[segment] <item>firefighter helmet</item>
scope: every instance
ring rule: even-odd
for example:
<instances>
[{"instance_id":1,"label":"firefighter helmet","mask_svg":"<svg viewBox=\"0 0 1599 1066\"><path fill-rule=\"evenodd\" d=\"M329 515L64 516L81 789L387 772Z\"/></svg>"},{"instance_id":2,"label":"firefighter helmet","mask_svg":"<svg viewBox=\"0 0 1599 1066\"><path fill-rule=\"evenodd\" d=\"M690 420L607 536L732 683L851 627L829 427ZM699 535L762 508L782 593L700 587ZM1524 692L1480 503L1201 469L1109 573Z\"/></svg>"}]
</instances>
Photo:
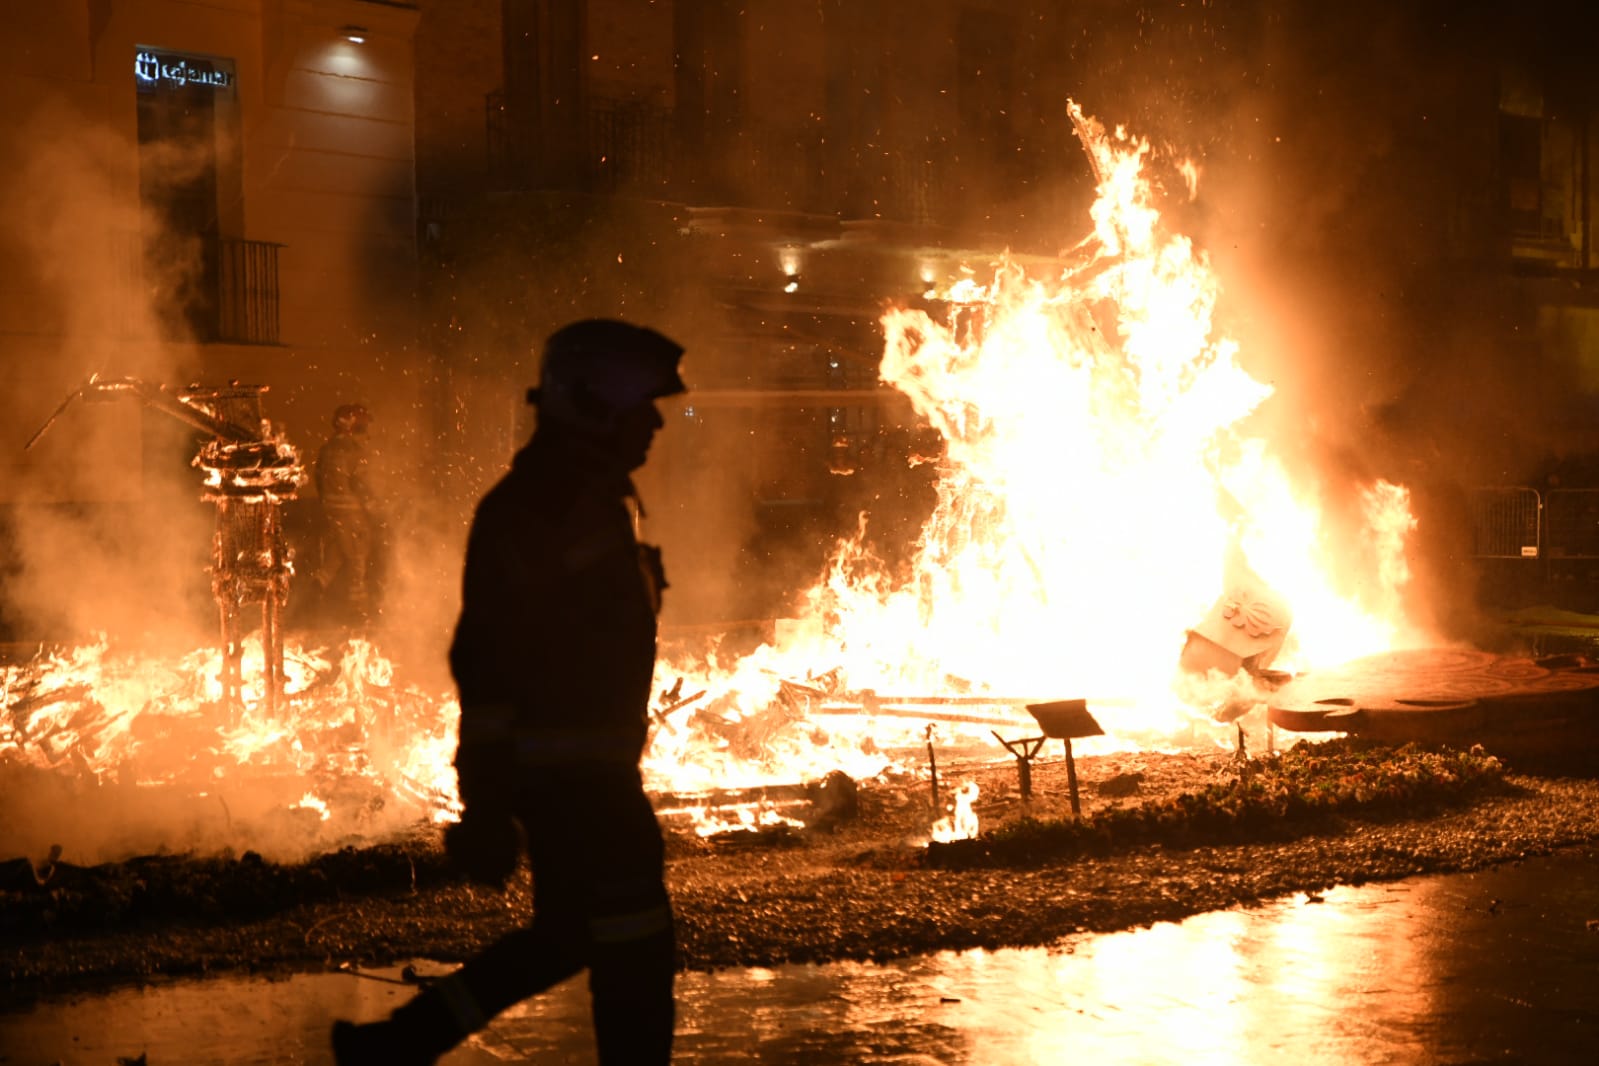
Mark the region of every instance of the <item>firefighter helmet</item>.
<instances>
[{"instance_id":1,"label":"firefighter helmet","mask_svg":"<svg viewBox=\"0 0 1599 1066\"><path fill-rule=\"evenodd\" d=\"M616 414L655 399L685 392L686 388L677 370L683 347L655 330L616 320L590 319L572 323L556 331L546 341L538 387L528 390L527 400L538 405L541 420L549 419L586 432L602 433L610 428Z\"/></svg>"},{"instance_id":2,"label":"firefighter helmet","mask_svg":"<svg viewBox=\"0 0 1599 1066\"><path fill-rule=\"evenodd\" d=\"M370 423L370 414L364 405L356 404L343 404L335 409L332 420L333 428L339 432L361 433L366 431Z\"/></svg>"}]
</instances>

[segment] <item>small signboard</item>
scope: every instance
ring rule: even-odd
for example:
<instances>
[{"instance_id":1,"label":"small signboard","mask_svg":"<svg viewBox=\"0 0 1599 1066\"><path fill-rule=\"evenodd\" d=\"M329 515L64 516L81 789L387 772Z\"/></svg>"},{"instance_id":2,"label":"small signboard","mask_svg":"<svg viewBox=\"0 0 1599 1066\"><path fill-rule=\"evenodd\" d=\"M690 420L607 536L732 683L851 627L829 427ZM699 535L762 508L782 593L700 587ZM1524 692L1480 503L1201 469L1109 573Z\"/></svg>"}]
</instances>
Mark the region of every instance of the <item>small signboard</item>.
<instances>
[{"instance_id":1,"label":"small signboard","mask_svg":"<svg viewBox=\"0 0 1599 1066\"><path fill-rule=\"evenodd\" d=\"M142 92L179 89L194 86L229 92L235 83L232 60L213 57L193 55L140 46L137 50L134 70L137 87Z\"/></svg>"}]
</instances>

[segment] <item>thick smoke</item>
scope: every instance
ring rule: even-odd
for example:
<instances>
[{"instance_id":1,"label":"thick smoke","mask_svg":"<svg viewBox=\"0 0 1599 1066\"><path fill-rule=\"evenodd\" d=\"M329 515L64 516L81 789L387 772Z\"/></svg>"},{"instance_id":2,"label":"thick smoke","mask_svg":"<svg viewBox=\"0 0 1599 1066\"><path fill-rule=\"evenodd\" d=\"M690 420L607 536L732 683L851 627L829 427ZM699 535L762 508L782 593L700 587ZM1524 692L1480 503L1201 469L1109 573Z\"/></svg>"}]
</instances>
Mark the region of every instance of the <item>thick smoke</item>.
<instances>
[{"instance_id":1,"label":"thick smoke","mask_svg":"<svg viewBox=\"0 0 1599 1066\"><path fill-rule=\"evenodd\" d=\"M1246 136L1213 176L1210 242L1229 281L1237 331L1260 374L1280 391L1264 418L1286 453L1319 482L1333 518L1355 519L1359 489L1378 477L1410 487L1417 527L1412 539L1411 616L1450 635L1473 637L1479 629L1467 493L1478 484L1528 484L1582 417L1569 371L1539 359L1534 315L1507 277L1484 189L1494 189L1498 69L1492 21L1473 19L1469 10L1368 4L1333 14L1308 6L1262 24L1260 93L1240 96L1232 125Z\"/></svg>"},{"instance_id":2,"label":"thick smoke","mask_svg":"<svg viewBox=\"0 0 1599 1066\"><path fill-rule=\"evenodd\" d=\"M194 281L196 250L173 240L161 243L161 257L146 257L141 241L157 221L141 210L136 194L138 153L127 137L60 102L40 108L29 122L7 130L6 158L16 160L0 190L12 207L6 214L13 227L1 236L9 262L8 279L28 300L13 313L34 325L33 336L16 341L17 357L4 370L5 453L0 462L8 477L4 542L6 581L4 620L12 635L74 640L99 631L164 642L190 627L203 600L209 514L198 502L199 474L186 468L192 453L182 432L141 411L131 397L107 404L70 404L30 451L25 444L70 394L95 375L169 382L179 350L155 339L173 298ZM193 165L174 157L172 167Z\"/></svg>"},{"instance_id":3,"label":"thick smoke","mask_svg":"<svg viewBox=\"0 0 1599 1066\"><path fill-rule=\"evenodd\" d=\"M1059 62L1030 64L1010 81L1028 121L1029 150L1071 142L1066 100L1201 165L1198 198L1174 197L1170 222L1212 254L1224 285L1221 329L1242 342L1244 363L1279 394L1258 416L1261 427L1352 523L1360 488L1383 476L1417 493L1417 590L1441 621L1470 628L1461 496L1472 484L1530 478L1547 456L1575 448L1576 390L1560 367L1524 373L1531 319L1498 282L1453 265L1439 205L1461 187L1489 180L1451 116L1494 110L1455 105L1485 91L1480 60L1488 28L1386 3L1278 5L1247 0L1129 5L1106 0L1061 6L1030 41ZM821 473L826 435L802 417L789 422L695 399L759 382L771 353L746 350L747 327L712 294L742 267L752 289L771 286L771 264L711 262L669 205L549 195L528 198L521 211L454 216L425 238L430 360L375 348L364 366L296 365L294 384L274 380L270 364L239 378L273 382L266 404L310 462L337 403L362 402L372 408L388 520L380 646L440 687L470 510L533 429L522 391L535 380L541 338L572 319L604 314L652 325L684 342L690 397L667 407L668 423L639 482L648 511L644 534L667 551L666 632L688 635L772 612L815 581L832 540L853 533L861 510L889 562L926 513L929 469L902 461L934 452L909 423L885 415L875 458L852 473ZM12 302L33 308L41 340L29 357L0 368L7 494L31 505L6 509L3 623L13 633L74 640L97 632L191 648L216 636L206 579L211 513L198 499L189 433L130 401L70 407L30 453L22 445L62 399L94 373L182 384L190 349L153 340L172 300L195 276L188 250L174 246L158 275L142 260L134 146L91 116L52 107L4 143L14 230L0 237ZM1038 253L1067 247L1087 230L1086 166L1027 188L962 145L959 216L940 220L985 232L1019 209ZM863 163L906 141L948 151L949 114L858 121ZM250 813L203 798L167 815L197 827L171 844L219 840ZM814 518L785 527L795 508L759 505L765 484L816 476ZM104 824L92 848L146 845L131 826ZM904 34L933 32L908 3L897 6ZM296 541L308 576L318 549L308 523ZM282 816L293 797L271 795L249 805ZM291 620L315 602L306 587L291 591ZM419 378L391 373L396 360L425 365ZM896 64L918 68L915 48L901 45ZM871 189L851 209L871 211Z\"/></svg>"},{"instance_id":4,"label":"thick smoke","mask_svg":"<svg viewBox=\"0 0 1599 1066\"><path fill-rule=\"evenodd\" d=\"M1418 524L1411 541L1413 620L1448 635L1472 636L1477 626L1467 493L1478 484L1533 484L1551 458L1578 447L1587 409L1569 366L1539 358L1537 317L1507 277L1492 218L1499 64L1511 49L1498 18L1475 5L1218 3L1141 7L1136 24L1106 18L1071 54L1083 71L1072 91L1089 111L1199 165L1198 195L1184 205L1181 174L1168 174L1175 206L1166 219L1210 254L1223 285L1217 325L1241 343L1245 368L1277 390L1253 423L1305 482L1318 486L1334 531L1354 532L1362 488L1380 477L1409 487Z\"/></svg>"}]
</instances>

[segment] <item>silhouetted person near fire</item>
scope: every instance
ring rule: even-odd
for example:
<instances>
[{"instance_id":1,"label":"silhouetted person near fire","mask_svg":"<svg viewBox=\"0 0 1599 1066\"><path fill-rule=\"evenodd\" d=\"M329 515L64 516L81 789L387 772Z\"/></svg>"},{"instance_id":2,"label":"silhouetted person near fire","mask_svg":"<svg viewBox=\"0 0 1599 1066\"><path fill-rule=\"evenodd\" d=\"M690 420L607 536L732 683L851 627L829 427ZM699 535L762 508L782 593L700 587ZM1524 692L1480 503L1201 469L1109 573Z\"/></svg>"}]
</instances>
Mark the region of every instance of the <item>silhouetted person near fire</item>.
<instances>
[{"instance_id":1,"label":"silhouetted person near fire","mask_svg":"<svg viewBox=\"0 0 1599 1066\"><path fill-rule=\"evenodd\" d=\"M655 331L612 320L587 320L560 329L546 343L539 387L528 394L539 410L535 434L477 508L466 548L462 607L449 657L462 705L456 763L464 814L445 836L449 855L476 879L503 885L525 853L532 870L534 905L531 925L503 938L377 1024L336 1023L332 1042L338 1063L430 1063L508 1007L587 969L599 1060L604 1065L668 1063L673 1039L676 947L660 830L638 766L647 740L660 596L666 585L658 550L636 540L637 497L629 474L643 464L654 434L664 424L653 401L685 390L677 370L682 348Z\"/></svg>"},{"instance_id":2,"label":"silhouetted person near fire","mask_svg":"<svg viewBox=\"0 0 1599 1066\"><path fill-rule=\"evenodd\" d=\"M336 408L332 420L333 434L318 452L314 467L314 480L322 508L321 557L316 576L321 596L322 614L346 622L364 622L371 619L374 598L373 579L378 542L379 524L372 483L371 461L365 438L371 419L365 406L347 403Z\"/></svg>"}]
</instances>

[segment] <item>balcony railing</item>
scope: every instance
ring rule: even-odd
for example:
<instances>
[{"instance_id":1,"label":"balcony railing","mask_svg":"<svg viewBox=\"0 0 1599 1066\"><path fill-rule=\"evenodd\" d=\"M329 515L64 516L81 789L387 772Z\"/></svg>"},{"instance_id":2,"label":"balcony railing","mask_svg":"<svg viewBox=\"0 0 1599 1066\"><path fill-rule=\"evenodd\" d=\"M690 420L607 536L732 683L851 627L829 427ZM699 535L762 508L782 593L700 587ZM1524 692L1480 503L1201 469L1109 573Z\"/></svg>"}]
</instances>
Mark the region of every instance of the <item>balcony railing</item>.
<instances>
[{"instance_id":1,"label":"balcony railing","mask_svg":"<svg viewBox=\"0 0 1599 1066\"><path fill-rule=\"evenodd\" d=\"M214 341L224 343L255 344L279 344L280 303L278 269L279 243L236 239L218 239L216 319Z\"/></svg>"},{"instance_id":2,"label":"balcony railing","mask_svg":"<svg viewBox=\"0 0 1599 1066\"><path fill-rule=\"evenodd\" d=\"M280 344L279 244L245 239L206 237L175 238L163 233L154 240L126 232L114 240L120 294L112 311L118 329L126 336L152 335L170 341L270 345ZM173 248L178 248L188 269L181 283L168 282Z\"/></svg>"}]
</instances>

